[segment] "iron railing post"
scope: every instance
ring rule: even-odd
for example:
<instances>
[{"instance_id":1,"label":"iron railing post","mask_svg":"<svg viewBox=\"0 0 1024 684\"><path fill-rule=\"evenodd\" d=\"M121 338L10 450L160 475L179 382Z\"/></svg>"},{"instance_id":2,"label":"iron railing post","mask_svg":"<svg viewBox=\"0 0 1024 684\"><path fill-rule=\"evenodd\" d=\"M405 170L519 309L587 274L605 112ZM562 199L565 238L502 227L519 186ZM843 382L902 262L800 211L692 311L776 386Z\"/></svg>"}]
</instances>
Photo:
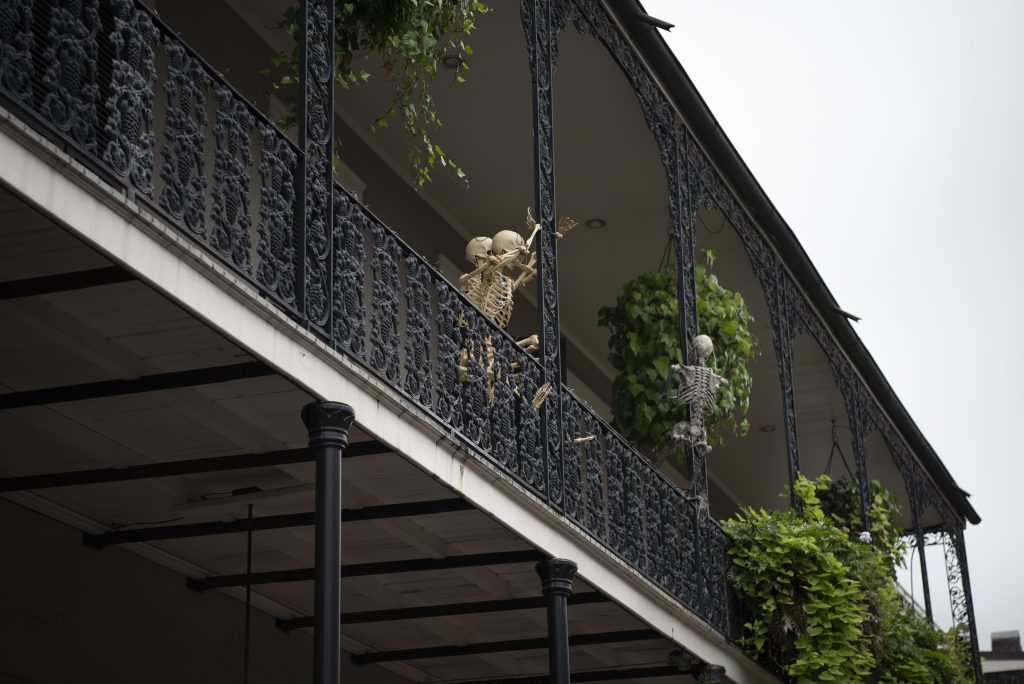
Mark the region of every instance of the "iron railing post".
<instances>
[{"instance_id":1,"label":"iron railing post","mask_svg":"<svg viewBox=\"0 0 1024 684\"><path fill-rule=\"evenodd\" d=\"M556 508L561 508L564 488L562 454L563 419L562 415L560 333L558 305L559 301L557 278L557 242L552 88L558 27L552 25L553 14L550 0L523 0L523 12L533 87L535 218L542 228L537 235L537 290L538 298L539 358L542 369L541 384L550 387L550 396L541 406L541 426L545 489L549 503Z\"/></svg>"},{"instance_id":2,"label":"iron railing post","mask_svg":"<svg viewBox=\"0 0 1024 684\"><path fill-rule=\"evenodd\" d=\"M335 0L302 0L300 16L300 62L298 112L300 159L297 176L295 248L296 252L295 285L296 309L304 324L329 334L332 290L333 199L334 47Z\"/></svg>"}]
</instances>

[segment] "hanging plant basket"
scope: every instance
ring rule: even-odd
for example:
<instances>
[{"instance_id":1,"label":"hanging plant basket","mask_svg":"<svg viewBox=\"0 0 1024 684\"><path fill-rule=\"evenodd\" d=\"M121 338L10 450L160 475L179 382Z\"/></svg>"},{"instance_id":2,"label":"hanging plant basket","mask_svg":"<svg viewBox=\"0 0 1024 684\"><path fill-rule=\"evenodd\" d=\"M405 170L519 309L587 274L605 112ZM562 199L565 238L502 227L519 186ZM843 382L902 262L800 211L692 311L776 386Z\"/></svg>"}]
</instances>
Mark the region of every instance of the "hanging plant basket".
<instances>
[{"instance_id":1,"label":"hanging plant basket","mask_svg":"<svg viewBox=\"0 0 1024 684\"><path fill-rule=\"evenodd\" d=\"M609 359L618 374L614 381L612 399L613 425L655 463L670 457L683 459L682 447L669 443L673 425L685 417L683 408L666 397L670 381L670 365L684 362L678 329L679 307L675 269L663 268L639 276L625 285L614 306L601 307L598 324L610 330ZM705 263L695 268L699 333L708 335L713 340L715 351L708 365L729 382L718 390L716 407L706 421L709 443L723 444L726 431L738 436L745 435L750 427L747 421L752 383L747 364L756 356L756 341L749 328L753 320L741 295L722 286L710 269L716 256L708 249Z\"/></svg>"}]
</instances>

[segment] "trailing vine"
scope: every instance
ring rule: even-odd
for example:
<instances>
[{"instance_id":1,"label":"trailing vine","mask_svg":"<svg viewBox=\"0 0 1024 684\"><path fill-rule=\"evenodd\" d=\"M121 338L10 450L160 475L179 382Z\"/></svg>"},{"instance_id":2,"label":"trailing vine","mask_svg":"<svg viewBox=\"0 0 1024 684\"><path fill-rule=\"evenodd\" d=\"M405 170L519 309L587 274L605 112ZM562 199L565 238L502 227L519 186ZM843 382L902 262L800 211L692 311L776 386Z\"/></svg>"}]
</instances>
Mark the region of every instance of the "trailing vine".
<instances>
[{"instance_id":1,"label":"trailing vine","mask_svg":"<svg viewBox=\"0 0 1024 684\"><path fill-rule=\"evenodd\" d=\"M417 185L421 186L432 180L431 171L439 167L448 171L461 182L466 183L466 174L432 138L434 131L442 125L431 92L431 84L443 62L455 64L454 79L458 84L465 81L464 73L469 67L467 60L474 52L466 39L475 28L477 16L490 10L480 0L361 0L352 3L336 0L335 21L335 81L346 88L367 82L372 74L352 66L356 57L371 52L379 53L392 88L392 98L387 108L371 125L371 129L389 127L389 120L400 119L408 140L408 160L414 171ZM274 84L275 88L296 84L298 77L298 47L289 55L279 54L273 61L274 66L286 68L287 73ZM299 35L299 11L292 5L283 14L279 26L295 40ZM290 116L283 122L286 126L294 122L296 106L294 97L289 100Z\"/></svg>"},{"instance_id":2,"label":"trailing vine","mask_svg":"<svg viewBox=\"0 0 1024 684\"><path fill-rule=\"evenodd\" d=\"M964 684L971 681L970 653L956 631L942 632L917 613L901 595L895 581L895 566L902 561L903 551L892 517L897 511L893 497L881 487L872 507L873 527L870 544L850 521L860 519L850 513L849 483L832 483L826 475L813 482L799 475L793 489L802 505L796 509L770 512L748 508L722 526L730 540L731 578L748 616L746 646L757 655L776 657L788 676L800 684L823 681L922 684Z\"/></svg>"},{"instance_id":3,"label":"trailing vine","mask_svg":"<svg viewBox=\"0 0 1024 684\"><path fill-rule=\"evenodd\" d=\"M683 355L678 332L679 309L676 275L667 268L643 274L625 284L614 306L603 306L598 313L598 324L610 330L609 360L617 372L612 395L613 426L634 443L641 452L658 462L669 456L682 458L682 448L669 443L673 425L684 418L684 408L666 398L671 364L682 363ZM718 391L716 407L706 421L710 443L721 444L727 427L741 437L749 428L747 420L752 380L746 364L756 356L756 341L749 329L752 318L741 295L724 288L710 269L716 255L710 250L706 252L707 265L698 265L695 271L698 313L700 332L711 337L716 348L708 364L729 382Z\"/></svg>"}]
</instances>

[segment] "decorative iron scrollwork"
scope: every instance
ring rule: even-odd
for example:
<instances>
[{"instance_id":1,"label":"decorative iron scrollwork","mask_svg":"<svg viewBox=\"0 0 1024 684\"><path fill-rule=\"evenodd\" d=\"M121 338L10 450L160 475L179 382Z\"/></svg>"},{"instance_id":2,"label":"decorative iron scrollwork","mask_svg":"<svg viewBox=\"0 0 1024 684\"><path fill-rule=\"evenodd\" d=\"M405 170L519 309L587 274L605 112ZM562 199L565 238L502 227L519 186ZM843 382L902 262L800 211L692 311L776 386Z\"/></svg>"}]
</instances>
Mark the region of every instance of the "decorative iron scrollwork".
<instances>
[{"instance_id":1,"label":"decorative iron scrollwork","mask_svg":"<svg viewBox=\"0 0 1024 684\"><path fill-rule=\"evenodd\" d=\"M98 0L81 0L73 3L55 3L52 7L43 60L46 68L42 83L46 91L40 111L53 125L86 151L95 154L97 149L99 87L97 81L98 34L100 29L99 7Z\"/></svg>"},{"instance_id":2,"label":"decorative iron scrollwork","mask_svg":"<svg viewBox=\"0 0 1024 684\"><path fill-rule=\"evenodd\" d=\"M407 394L423 407L430 407L432 402L432 388L430 374L431 336L431 299L432 269L416 254L410 252L405 256L406 278L405 373L404 388Z\"/></svg>"},{"instance_id":3,"label":"decorative iron scrollwork","mask_svg":"<svg viewBox=\"0 0 1024 684\"><path fill-rule=\"evenodd\" d=\"M489 390L490 384L488 374L494 366L494 350L490 337L486 317L476 309L467 307L463 313L463 345L460 350L463 397L463 432L470 441L485 451L489 451L490 441L489 416Z\"/></svg>"},{"instance_id":4,"label":"decorative iron scrollwork","mask_svg":"<svg viewBox=\"0 0 1024 684\"><path fill-rule=\"evenodd\" d=\"M604 486L605 472L603 431L597 418L592 411L584 411L581 419L582 431L585 436L594 437L583 444L586 486L585 493L585 512L584 527L598 540L607 539L606 528Z\"/></svg>"},{"instance_id":5,"label":"decorative iron scrollwork","mask_svg":"<svg viewBox=\"0 0 1024 684\"><path fill-rule=\"evenodd\" d=\"M708 610L705 617L711 625L724 634L728 634L728 596L727 573L728 557L726 551L726 539L724 533L716 522L707 518L704 522L707 545L707 551L705 555L707 567L704 587L708 598L707 602Z\"/></svg>"},{"instance_id":6,"label":"decorative iron scrollwork","mask_svg":"<svg viewBox=\"0 0 1024 684\"><path fill-rule=\"evenodd\" d=\"M296 152L287 139L280 135L275 128L267 124L260 124L259 129L261 144L261 158L258 169L261 178L257 253L260 259L256 272L258 282L279 298L282 303L291 308L296 305L296 255L294 231L294 217L296 198L295 175L298 161Z\"/></svg>"},{"instance_id":7,"label":"decorative iron scrollwork","mask_svg":"<svg viewBox=\"0 0 1024 684\"><path fill-rule=\"evenodd\" d=\"M146 10L136 8L132 0L111 0L114 17L114 28L110 36L113 51L111 93L106 103L108 116L104 129L110 139L104 151L103 158L117 174L128 181L141 193L151 197L153 193L154 145L153 120L154 94L157 77L154 47L160 35Z\"/></svg>"},{"instance_id":8,"label":"decorative iron scrollwork","mask_svg":"<svg viewBox=\"0 0 1024 684\"><path fill-rule=\"evenodd\" d=\"M0 5L0 87L14 99L28 106L32 105L32 77L34 69L32 54L35 39L32 32L33 10L32 0L10 0Z\"/></svg>"},{"instance_id":9,"label":"decorative iron scrollwork","mask_svg":"<svg viewBox=\"0 0 1024 684\"><path fill-rule=\"evenodd\" d=\"M213 130L216 147L214 160L211 214L212 230L210 241L213 247L244 273L251 273L251 236L252 219L249 204L253 159L250 139L254 126L254 117L246 104L229 88L219 84L215 90L218 105Z\"/></svg>"},{"instance_id":10,"label":"decorative iron scrollwork","mask_svg":"<svg viewBox=\"0 0 1024 684\"><path fill-rule=\"evenodd\" d=\"M373 281L372 292L370 366L390 382L397 384L400 376L400 343L398 323L400 282L399 273L399 245L394 235L375 221L371 225L371 233L373 237L372 266Z\"/></svg>"},{"instance_id":11,"label":"decorative iron scrollwork","mask_svg":"<svg viewBox=\"0 0 1024 684\"><path fill-rule=\"evenodd\" d=\"M641 458L636 458L637 454L630 449L624 453L623 465L625 498L625 528L626 532L621 551L625 559L636 567L640 568L643 560L643 518L644 512L641 470L649 466L647 461Z\"/></svg>"},{"instance_id":12,"label":"decorative iron scrollwork","mask_svg":"<svg viewBox=\"0 0 1024 684\"><path fill-rule=\"evenodd\" d=\"M607 496L608 543L613 550L624 556L624 551L628 544L628 533L626 518L628 514L626 494L626 478L624 470L624 462L629 451L614 432L606 431L605 437Z\"/></svg>"},{"instance_id":13,"label":"decorative iron scrollwork","mask_svg":"<svg viewBox=\"0 0 1024 684\"><path fill-rule=\"evenodd\" d=\"M568 390L563 390L563 398L562 415L565 422L565 438L563 442L564 464L564 481L563 512L570 519L579 524L583 524L584 512L584 495L582 473L584 457L583 453L586 443L595 439L596 435L584 433L581 428L584 409L581 401Z\"/></svg>"},{"instance_id":14,"label":"decorative iron scrollwork","mask_svg":"<svg viewBox=\"0 0 1024 684\"><path fill-rule=\"evenodd\" d=\"M167 61L167 77L163 84L167 97L166 120L161 154L165 158L159 175L165 183L159 199L160 207L184 224L191 233L199 237L206 237L204 192L206 183L204 172L204 130L207 124L205 93L211 82L200 63L189 54L181 43L169 39L165 46Z\"/></svg>"},{"instance_id":15,"label":"decorative iron scrollwork","mask_svg":"<svg viewBox=\"0 0 1024 684\"><path fill-rule=\"evenodd\" d=\"M460 376L460 350L462 346L460 325L463 318L463 302L454 288L444 280L438 279L435 283L435 290L437 301L437 347L436 352L437 394L435 411L442 421L457 431L461 431L463 424L463 418Z\"/></svg>"},{"instance_id":16,"label":"decorative iron scrollwork","mask_svg":"<svg viewBox=\"0 0 1024 684\"><path fill-rule=\"evenodd\" d=\"M520 476L517 455L518 427L516 423L516 409L517 399L515 395L517 358L525 354L505 336L497 335L494 350L494 357L492 386L493 398L491 409L491 450L494 460L514 476Z\"/></svg>"},{"instance_id":17,"label":"decorative iron scrollwork","mask_svg":"<svg viewBox=\"0 0 1024 684\"><path fill-rule=\"evenodd\" d=\"M331 309L330 298L333 289L330 281L332 273L330 232L332 228L333 177L333 138L334 0L307 0L302 3L301 83L302 87L299 117L302 154L302 211L303 229L302 233L304 314L312 326L322 329L327 327Z\"/></svg>"},{"instance_id":18,"label":"decorative iron scrollwork","mask_svg":"<svg viewBox=\"0 0 1024 684\"><path fill-rule=\"evenodd\" d=\"M645 464L641 467L642 500L644 505L643 567L648 577L660 584L667 586L664 569L664 554L666 547L664 538L665 528L663 513L667 513L667 503L664 488L665 482L653 467Z\"/></svg>"},{"instance_id":19,"label":"decorative iron scrollwork","mask_svg":"<svg viewBox=\"0 0 1024 684\"><path fill-rule=\"evenodd\" d=\"M531 399L541 387L541 370L539 365L526 354L519 354L518 374L520 378L519 391L521 400L517 402L517 408L519 431L519 471L521 479L528 485L538 492L543 493L547 490L548 480L544 465L543 445L541 430L541 418L539 410L532 405Z\"/></svg>"},{"instance_id":20,"label":"decorative iron scrollwork","mask_svg":"<svg viewBox=\"0 0 1024 684\"><path fill-rule=\"evenodd\" d=\"M361 211L345 192L335 189L334 202L334 271L332 301L332 340L335 346L357 359L363 360L365 356L365 307L363 302L366 258L364 228L365 218ZM424 364L424 369L429 370L429 364Z\"/></svg>"}]
</instances>

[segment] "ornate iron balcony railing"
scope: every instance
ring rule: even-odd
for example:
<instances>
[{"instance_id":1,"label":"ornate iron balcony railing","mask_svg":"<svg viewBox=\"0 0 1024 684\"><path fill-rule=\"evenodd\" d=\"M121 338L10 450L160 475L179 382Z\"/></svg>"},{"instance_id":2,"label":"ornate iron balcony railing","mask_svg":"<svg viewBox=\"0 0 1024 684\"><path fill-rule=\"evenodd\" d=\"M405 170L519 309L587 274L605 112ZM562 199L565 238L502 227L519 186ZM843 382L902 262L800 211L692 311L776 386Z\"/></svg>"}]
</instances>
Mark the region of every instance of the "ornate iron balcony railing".
<instances>
[{"instance_id":1,"label":"ornate iron balcony railing","mask_svg":"<svg viewBox=\"0 0 1024 684\"><path fill-rule=\"evenodd\" d=\"M720 528L568 388L558 387L544 399L541 365L473 305L434 268L340 186L334 186L333 224L328 244L319 246L332 270L328 279L303 278L299 267L296 222L301 151L272 121L244 98L147 9L130 0L8 0L0 8L0 96L6 106L132 200L147 207L244 278L288 316L306 325L300 305L316 287L330 301L324 324L307 326L311 333L383 381L397 397L416 406L469 451L485 460L730 639L738 638L740 626L727 582L726 540ZM543 449L540 400L562 411L563 448L553 452Z\"/></svg>"}]
</instances>

